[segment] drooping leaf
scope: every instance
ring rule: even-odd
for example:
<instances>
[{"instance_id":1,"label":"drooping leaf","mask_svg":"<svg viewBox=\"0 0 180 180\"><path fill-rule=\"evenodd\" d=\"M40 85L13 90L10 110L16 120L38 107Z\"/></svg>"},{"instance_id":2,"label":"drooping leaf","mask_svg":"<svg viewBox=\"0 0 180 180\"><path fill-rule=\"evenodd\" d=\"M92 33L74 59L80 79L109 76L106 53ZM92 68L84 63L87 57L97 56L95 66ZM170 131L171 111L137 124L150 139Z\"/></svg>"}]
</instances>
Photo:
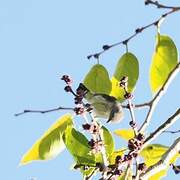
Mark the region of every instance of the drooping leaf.
<instances>
[{"instance_id":1,"label":"drooping leaf","mask_svg":"<svg viewBox=\"0 0 180 180\"><path fill-rule=\"evenodd\" d=\"M114 133L118 136L119 136L124 139L127 140L134 138L134 131L131 129L122 129L118 130L115 130Z\"/></svg>"},{"instance_id":2,"label":"drooping leaf","mask_svg":"<svg viewBox=\"0 0 180 180\"><path fill-rule=\"evenodd\" d=\"M32 147L23 157L20 163L21 164L25 164L35 160L48 160L56 157L65 147L62 137L66 128L73 125L72 118L73 117L69 114L67 114L57 120L44 134L40 139L36 141L36 142Z\"/></svg>"},{"instance_id":3,"label":"drooping leaf","mask_svg":"<svg viewBox=\"0 0 180 180\"><path fill-rule=\"evenodd\" d=\"M169 74L176 65L178 60L178 54L177 49L173 41L169 36L157 34L157 42L154 54L152 59L152 63L150 69L150 86L153 93L156 93L162 86L166 80Z\"/></svg>"},{"instance_id":4,"label":"drooping leaf","mask_svg":"<svg viewBox=\"0 0 180 180\"><path fill-rule=\"evenodd\" d=\"M120 58L116 67L116 69L111 81L112 81L112 88L111 95L117 98L118 100L123 101L124 99L124 95L125 93L122 87L119 87L119 82L122 78L123 76L127 76L128 78L128 92L132 92L135 86L139 76L139 64L137 59L136 56L131 53L127 52L129 53L126 53Z\"/></svg>"},{"instance_id":5,"label":"drooping leaf","mask_svg":"<svg viewBox=\"0 0 180 180\"><path fill-rule=\"evenodd\" d=\"M168 147L160 144L152 144L148 146L142 150L140 154L141 154L141 155L144 159L146 166L149 167L153 165L159 161L162 157L164 153L168 150ZM149 180L159 180L161 177L166 176L169 166L167 166L167 168L150 177ZM176 161L176 160L180 155L178 154L177 154L170 160L169 164L170 164Z\"/></svg>"},{"instance_id":6,"label":"drooping leaf","mask_svg":"<svg viewBox=\"0 0 180 180\"><path fill-rule=\"evenodd\" d=\"M84 80L84 85L91 91L95 93L98 93L109 94L111 91L112 86L111 81L109 78L109 76L108 72L105 67L99 64L97 64L93 66L86 76Z\"/></svg>"},{"instance_id":7,"label":"drooping leaf","mask_svg":"<svg viewBox=\"0 0 180 180\"><path fill-rule=\"evenodd\" d=\"M88 141L86 137L83 134L71 127L68 127L65 132L64 136L63 137L65 144L67 148L75 160L77 164L94 165L95 163L95 156L91 153L91 149L89 145L88 146Z\"/></svg>"}]
</instances>

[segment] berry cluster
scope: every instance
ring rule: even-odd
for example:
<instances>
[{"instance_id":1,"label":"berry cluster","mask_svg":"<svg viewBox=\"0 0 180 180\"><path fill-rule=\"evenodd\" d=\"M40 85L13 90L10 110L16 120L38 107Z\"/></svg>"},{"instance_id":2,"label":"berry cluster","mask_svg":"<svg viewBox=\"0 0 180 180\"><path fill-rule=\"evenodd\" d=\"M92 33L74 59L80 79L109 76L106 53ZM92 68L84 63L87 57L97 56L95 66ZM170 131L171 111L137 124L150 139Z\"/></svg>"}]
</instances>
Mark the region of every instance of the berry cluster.
<instances>
[{"instance_id":1,"label":"berry cluster","mask_svg":"<svg viewBox=\"0 0 180 180\"><path fill-rule=\"evenodd\" d=\"M73 90L71 84L72 86L72 79L67 75L63 75L61 79L61 80L66 81L64 82L68 85L63 89L67 92L69 92L73 94L74 96L74 102L76 106L74 109L74 111L77 115L81 115L82 114L86 111L90 112L91 110L92 112L92 106L89 104L85 104L83 103L83 99L88 92L88 90L81 82L75 92Z\"/></svg>"},{"instance_id":2,"label":"berry cluster","mask_svg":"<svg viewBox=\"0 0 180 180\"><path fill-rule=\"evenodd\" d=\"M128 147L131 153L132 152L135 153L133 152L138 152L141 148L144 142L145 138L143 134L139 133L136 137L129 140L128 143Z\"/></svg>"},{"instance_id":3,"label":"berry cluster","mask_svg":"<svg viewBox=\"0 0 180 180\"><path fill-rule=\"evenodd\" d=\"M101 134L100 130L101 130L99 125L95 122L93 122L90 124L87 123L82 125L83 129L89 132L94 138L89 141L88 143L91 148L91 152L94 154L99 153L97 152L101 152L102 148L104 145L102 140L100 136L100 132Z\"/></svg>"},{"instance_id":4,"label":"berry cluster","mask_svg":"<svg viewBox=\"0 0 180 180\"><path fill-rule=\"evenodd\" d=\"M101 152L103 145L104 145L102 140L97 140L91 139L88 143L92 150L90 151L94 154L98 154L97 153Z\"/></svg>"},{"instance_id":5,"label":"berry cluster","mask_svg":"<svg viewBox=\"0 0 180 180\"><path fill-rule=\"evenodd\" d=\"M125 92L124 98L127 99L132 99L133 97L133 95L127 91L128 83L128 77L124 76L123 76L120 81L119 84L119 86L123 88Z\"/></svg>"}]
</instances>

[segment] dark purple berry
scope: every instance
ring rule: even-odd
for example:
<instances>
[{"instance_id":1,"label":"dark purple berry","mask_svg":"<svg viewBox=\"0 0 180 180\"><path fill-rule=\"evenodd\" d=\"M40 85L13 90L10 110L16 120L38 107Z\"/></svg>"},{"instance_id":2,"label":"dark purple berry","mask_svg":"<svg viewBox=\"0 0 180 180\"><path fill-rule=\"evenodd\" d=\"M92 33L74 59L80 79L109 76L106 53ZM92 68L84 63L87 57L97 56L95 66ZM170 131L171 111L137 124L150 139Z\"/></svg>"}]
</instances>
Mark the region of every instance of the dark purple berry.
<instances>
[{"instance_id":1,"label":"dark purple berry","mask_svg":"<svg viewBox=\"0 0 180 180\"><path fill-rule=\"evenodd\" d=\"M78 115L80 115L84 113L84 108L80 107L76 107L75 109L74 107L74 112Z\"/></svg>"},{"instance_id":2,"label":"dark purple berry","mask_svg":"<svg viewBox=\"0 0 180 180\"><path fill-rule=\"evenodd\" d=\"M89 145L93 148L95 144L95 142L92 138L88 143L88 145Z\"/></svg>"},{"instance_id":3,"label":"dark purple berry","mask_svg":"<svg viewBox=\"0 0 180 180\"><path fill-rule=\"evenodd\" d=\"M96 53L98 54L94 54L93 56L95 59L99 59L99 55L101 54Z\"/></svg>"},{"instance_id":4,"label":"dark purple berry","mask_svg":"<svg viewBox=\"0 0 180 180\"><path fill-rule=\"evenodd\" d=\"M103 50L107 50L111 47L109 45L105 45L101 48L103 48Z\"/></svg>"},{"instance_id":5,"label":"dark purple berry","mask_svg":"<svg viewBox=\"0 0 180 180\"><path fill-rule=\"evenodd\" d=\"M127 92L124 96L125 99L130 99L134 96L132 94Z\"/></svg>"},{"instance_id":6,"label":"dark purple berry","mask_svg":"<svg viewBox=\"0 0 180 180\"><path fill-rule=\"evenodd\" d=\"M82 126L84 130L89 130L91 126L90 124L86 123L87 124L83 124Z\"/></svg>"},{"instance_id":7,"label":"dark purple berry","mask_svg":"<svg viewBox=\"0 0 180 180\"><path fill-rule=\"evenodd\" d=\"M117 157L116 155L115 163L118 164L122 162L122 158L119 154Z\"/></svg>"},{"instance_id":8,"label":"dark purple berry","mask_svg":"<svg viewBox=\"0 0 180 180\"><path fill-rule=\"evenodd\" d=\"M122 174L122 170L117 169L114 171L114 175L121 175Z\"/></svg>"},{"instance_id":9,"label":"dark purple berry","mask_svg":"<svg viewBox=\"0 0 180 180\"><path fill-rule=\"evenodd\" d=\"M135 128L137 126L135 122L134 121L130 121L129 125L133 128Z\"/></svg>"},{"instance_id":10,"label":"dark purple berry","mask_svg":"<svg viewBox=\"0 0 180 180\"><path fill-rule=\"evenodd\" d=\"M144 141L145 138L143 134L139 133L136 138L140 141Z\"/></svg>"},{"instance_id":11,"label":"dark purple berry","mask_svg":"<svg viewBox=\"0 0 180 180\"><path fill-rule=\"evenodd\" d=\"M86 57L88 58L86 59L90 59L92 56L92 55L90 55Z\"/></svg>"},{"instance_id":12,"label":"dark purple berry","mask_svg":"<svg viewBox=\"0 0 180 180\"><path fill-rule=\"evenodd\" d=\"M144 163L142 163L138 165L138 170L143 171L146 169L146 164Z\"/></svg>"},{"instance_id":13,"label":"dark purple berry","mask_svg":"<svg viewBox=\"0 0 180 180\"><path fill-rule=\"evenodd\" d=\"M72 91L71 86L67 86L63 89L67 92L71 92Z\"/></svg>"}]
</instances>

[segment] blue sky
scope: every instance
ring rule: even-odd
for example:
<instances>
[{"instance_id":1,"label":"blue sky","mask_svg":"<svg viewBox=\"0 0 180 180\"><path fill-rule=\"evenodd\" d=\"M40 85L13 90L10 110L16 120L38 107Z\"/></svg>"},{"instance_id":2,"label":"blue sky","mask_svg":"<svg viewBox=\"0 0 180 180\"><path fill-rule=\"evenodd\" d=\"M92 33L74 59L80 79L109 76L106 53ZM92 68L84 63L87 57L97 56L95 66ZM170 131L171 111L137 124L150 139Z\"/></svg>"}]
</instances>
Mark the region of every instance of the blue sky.
<instances>
[{"instance_id":1,"label":"blue sky","mask_svg":"<svg viewBox=\"0 0 180 180\"><path fill-rule=\"evenodd\" d=\"M78 172L69 170L73 161L69 153L65 151L55 159L47 162L35 162L26 166L18 167L19 162L22 156L53 122L66 112L56 112L43 115L39 114L30 114L14 118L14 114L28 108L35 109L46 109L56 107L60 105L69 106L73 104L72 97L64 92L64 83L60 81L59 77L64 74L69 74L73 77L75 86L84 79L83 78L95 61L87 61L86 56L101 49L102 44L113 43L122 40L132 34L137 27L148 24L156 19L163 11L150 7L145 7L143 1L138 1L126 0L122 1L114 0L110 1L100 0L83 1L83 0L70 1L54 0L49 1L45 0L8 0L4 1L0 0L0 73L1 91L0 95L1 103L1 132L0 130L1 144L0 152L1 160L1 168L0 179L12 180L29 180L34 177L37 180L57 180L67 178L80 179L80 175ZM149 100L152 96L148 82L149 67L155 42L155 28L151 28L130 42L129 47L129 51L133 52L139 60L140 66L140 77L136 89L134 102L139 103ZM169 88L168 92L160 102L153 117L153 122L149 128L151 130L157 127L161 122L174 113L179 106L178 97L180 77L176 78ZM162 24L161 33L170 35L175 42L178 49L180 49L179 29L178 24L180 17L178 13L168 17L166 21ZM104 54L101 59L101 63L108 68L111 76L113 72L118 59L125 51L124 46L119 46ZM170 145L172 141L177 135L161 135L159 139L154 142ZM128 118L127 118L119 125L111 125L111 129L115 129L127 126ZM178 179L173 173L169 172L165 180ZM144 115L142 112L136 112L137 119L142 122ZM167 0L163 2L178 5L178 0L169 1ZM176 129L180 125L177 123L170 129ZM121 147L122 140L119 139L117 147Z\"/></svg>"}]
</instances>

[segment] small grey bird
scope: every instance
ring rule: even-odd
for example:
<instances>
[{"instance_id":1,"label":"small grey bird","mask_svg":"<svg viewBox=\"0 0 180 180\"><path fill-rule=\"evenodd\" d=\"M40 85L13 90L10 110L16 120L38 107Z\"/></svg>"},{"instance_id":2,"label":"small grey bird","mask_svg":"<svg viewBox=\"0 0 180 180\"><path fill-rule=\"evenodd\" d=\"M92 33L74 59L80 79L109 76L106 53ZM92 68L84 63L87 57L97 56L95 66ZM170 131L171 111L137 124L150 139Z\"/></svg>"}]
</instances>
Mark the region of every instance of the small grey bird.
<instances>
[{"instance_id":1,"label":"small grey bird","mask_svg":"<svg viewBox=\"0 0 180 180\"><path fill-rule=\"evenodd\" d=\"M123 118L124 117L123 113L123 109L120 102L118 102L116 98L112 96L110 96L106 94L94 93L94 94L89 91L85 96L86 100L93 106L93 112L96 117L98 117L108 119L107 122L120 122Z\"/></svg>"}]
</instances>

